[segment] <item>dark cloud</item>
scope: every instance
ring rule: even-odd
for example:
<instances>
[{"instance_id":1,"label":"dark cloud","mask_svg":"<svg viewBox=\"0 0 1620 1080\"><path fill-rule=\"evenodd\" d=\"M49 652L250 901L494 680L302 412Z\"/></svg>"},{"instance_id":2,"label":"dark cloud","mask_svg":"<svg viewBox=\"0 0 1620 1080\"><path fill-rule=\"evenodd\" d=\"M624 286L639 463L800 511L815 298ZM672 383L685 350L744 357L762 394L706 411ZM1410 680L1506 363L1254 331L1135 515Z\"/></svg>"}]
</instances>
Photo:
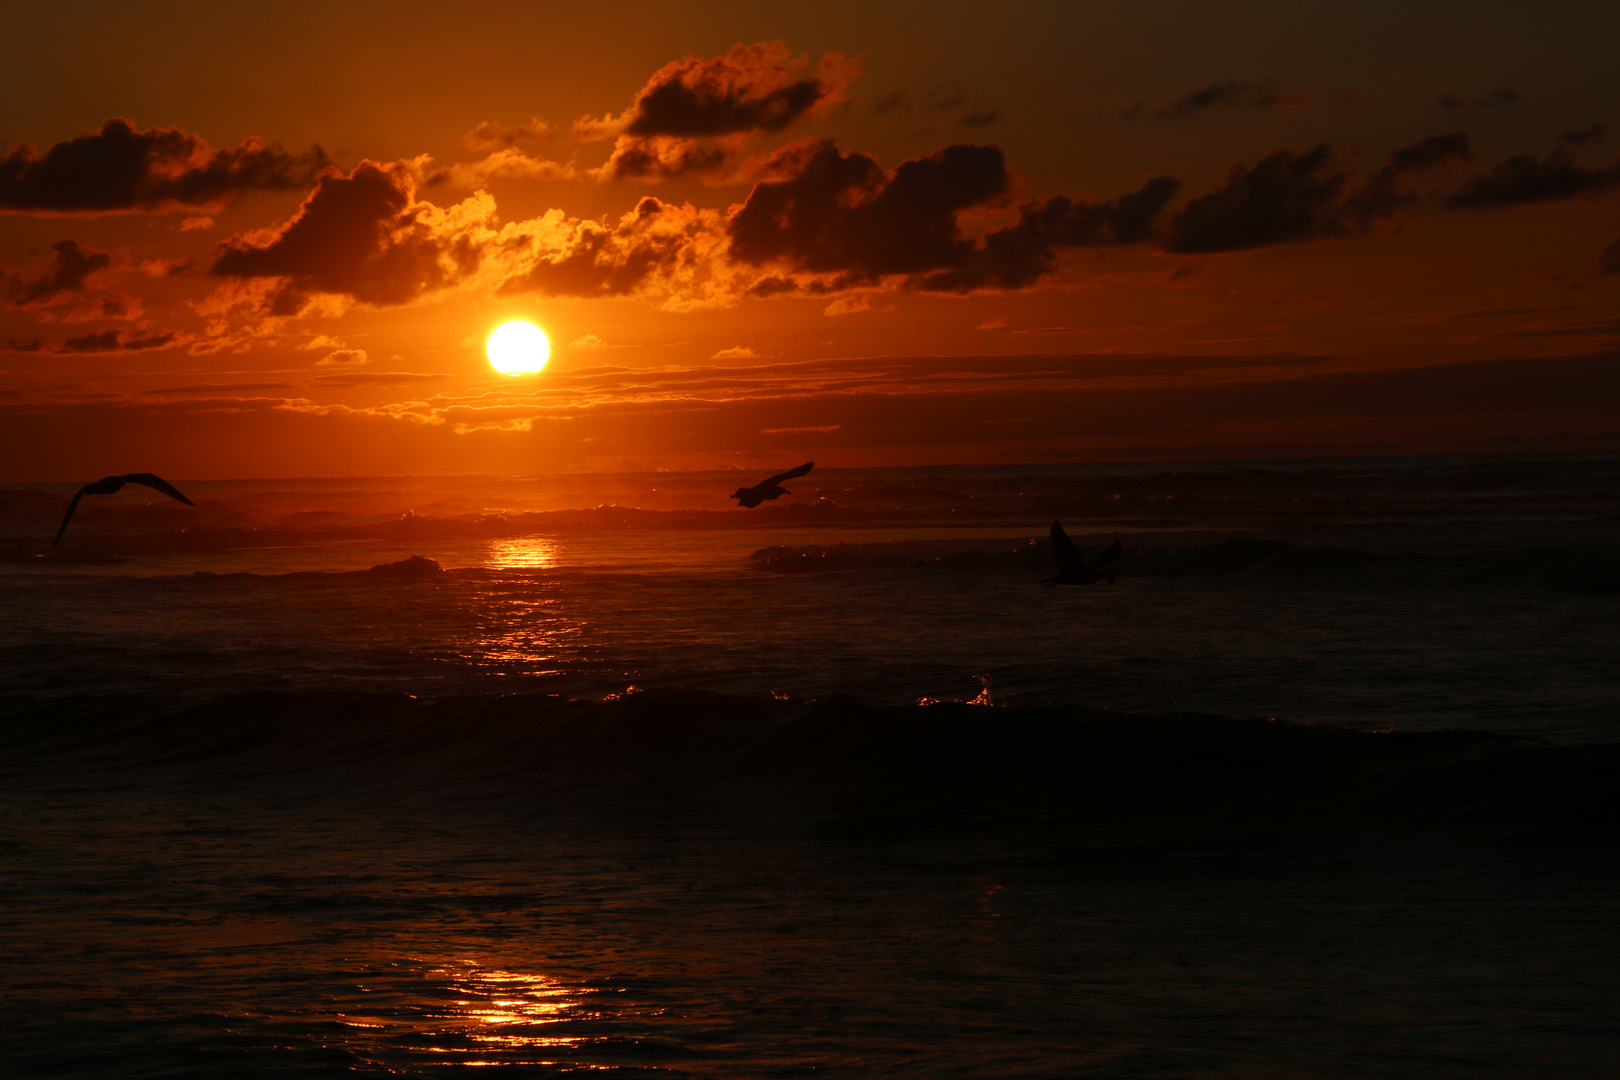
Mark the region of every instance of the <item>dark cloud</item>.
<instances>
[{"instance_id":1,"label":"dark cloud","mask_svg":"<svg viewBox=\"0 0 1620 1080\"><path fill-rule=\"evenodd\" d=\"M964 115L957 120L958 124L972 128L980 128L989 126L995 123L1000 117L999 111L992 110L990 111L975 111Z\"/></svg>"},{"instance_id":2,"label":"dark cloud","mask_svg":"<svg viewBox=\"0 0 1620 1080\"><path fill-rule=\"evenodd\" d=\"M180 343L180 334L174 331L143 332L140 336L124 337L121 330L108 330L67 338L54 352L60 354L125 353L166 348Z\"/></svg>"},{"instance_id":3,"label":"dark cloud","mask_svg":"<svg viewBox=\"0 0 1620 1080\"><path fill-rule=\"evenodd\" d=\"M1370 177L1360 190L1347 200L1347 214L1356 226L1364 227L1376 219L1386 217L1417 200L1406 188L1410 181L1432 170L1468 161L1472 156L1471 143L1466 133L1456 133L1432 136L1391 153L1381 168Z\"/></svg>"},{"instance_id":4,"label":"dark cloud","mask_svg":"<svg viewBox=\"0 0 1620 1080\"><path fill-rule=\"evenodd\" d=\"M1018 223L986 234L962 265L930 273L920 280L921 287L941 291L964 291L988 287L1011 289L1029 286L1054 269L1061 249L1138 243L1150 238L1160 213L1182 186L1174 177L1157 177L1148 181L1138 191L1098 205L1061 196L1029 203L1021 207Z\"/></svg>"},{"instance_id":5,"label":"dark cloud","mask_svg":"<svg viewBox=\"0 0 1620 1080\"><path fill-rule=\"evenodd\" d=\"M1503 87L1486 96L1474 98L1465 98L1453 93L1445 93L1437 99L1436 104L1442 108L1457 110L1487 110L1511 105L1519 101L1519 96L1510 88Z\"/></svg>"},{"instance_id":6,"label":"dark cloud","mask_svg":"<svg viewBox=\"0 0 1620 1080\"><path fill-rule=\"evenodd\" d=\"M217 206L244 192L255 190L286 190L305 187L329 161L318 146L305 155L288 155L276 144L250 138L237 147L211 153L205 140L174 127L136 130L127 118L105 120L101 130L53 145L41 154L31 143L18 144L0 162L0 210L43 214L106 213Z\"/></svg>"},{"instance_id":7,"label":"dark cloud","mask_svg":"<svg viewBox=\"0 0 1620 1080\"><path fill-rule=\"evenodd\" d=\"M805 115L842 101L841 91L855 75L859 65L838 53L826 53L813 73L807 56L794 56L781 41L735 46L722 56L705 59L692 56L664 65L637 94L630 108L618 117L584 118L574 125L575 136L584 140L617 136L614 152L599 174L606 179L657 179L718 168L726 162L741 143L754 135L781 131ZM726 140L719 148L699 140Z\"/></svg>"},{"instance_id":8,"label":"dark cloud","mask_svg":"<svg viewBox=\"0 0 1620 1080\"><path fill-rule=\"evenodd\" d=\"M1336 233L1347 175L1336 168L1332 148L1324 143L1302 154L1280 149L1250 167L1235 166L1219 186L1188 204L1172 220L1165 250L1177 253L1207 253L1247 249Z\"/></svg>"},{"instance_id":9,"label":"dark cloud","mask_svg":"<svg viewBox=\"0 0 1620 1080\"><path fill-rule=\"evenodd\" d=\"M1603 249L1600 256L1600 274L1620 274L1620 239L1618 239Z\"/></svg>"},{"instance_id":10,"label":"dark cloud","mask_svg":"<svg viewBox=\"0 0 1620 1080\"><path fill-rule=\"evenodd\" d=\"M14 277L6 283L5 297L9 304L19 307L42 302L66 292L84 292L86 278L91 274L108 267L112 257L106 253L83 248L75 240L62 240L51 246L55 254L50 268L40 277L30 280Z\"/></svg>"},{"instance_id":11,"label":"dark cloud","mask_svg":"<svg viewBox=\"0 0 1620 1080\"><path fill-rule=\"evenodd\" d=\"M1348 171L1325 143L1303 153L1279 149L1251 167L1235 166L1220 185L1186 205L1171 221L1164 245L1166 251L1186 254L1244 250L1285 242L1346 235L1362 230L1417 200L1410 190L1411 183L1432 170L1467 160L1472 151L1465 133L1433 136L1392 152L1361 188L1351 190Z\"/></svg>"},{"instance_id":12,"label":"dark cloud","mask_svg":"<svg viewBox=\"0 0 1620 1080\"><path fill-rule=\"evenodd\" d=\"M1595 194L1620 184L1620 161L1608 168L1590 168L1578 164L1571 158L1567 143L1543 159L1529 155L1516 155L1497 164L1486 173L1463 184L1447 200L1446 205L1452 209L1497 207L1536 202L1560 200L1587 194Z\"/></svg>"},{"instance_id":13,"label":"dark cloud","mask_svg":"<svg viewBox=\"0 0 1620 1080\"><path fill-rule=\"evenodd\" d=\"M826 54L817 75L808 75L808 57L794 57L781 41L736 46L723 56L707 59L690 56L662 67L638 94L630 110L625 133L640 136L703 137L750 131L778 132L815 107L839 94L854 73L854 65L838 54Z\"/></svg>"},{"instance_id":14,"label":"dark cloud","mask_svg":"<svg viewBox=\"0 0 1620 1080\"><path fill-rule=\"evenodd\" d=\"M731 257L749 264L785 263L800 271L846 274L859 281L967 265L974 245L962 236L957 223L958 212L992 203L1006 195L1012 181L1000 150L992 146L955 145L900 164L891 178L875 159L858 152L843 153L826 143L807 161L802 171L791 179L758 183L729 223Z\"/></svg>"},{"instance_id":15,"label":"dark cloud","mask_svg":"<svg viewBox=\"0 0 1620 1080\"><path fill-rule=\"evenodd\" d=\"M1338 91L1327 93L1277 91L1270 86L1229 79L1192 91L1157 113L1162 118L1185 118L1219 106L1261 109L1285 109L1302 107L1324 102L1344 106L1365 101L1365 93ZM1122 119L1132 119L1141 109L1140 102L1122 114Z\"/></svg>"},{"instance_id":16,"label":"dark cloud","mask_svg":"<svg viewBox=\"0 0 1620 1080\"><path fill-rule=\"evenodd\" d=\"M1579 147L1589 142L1600 141L1606 133L1606 126L1595 123L1585 129L1578 131L1568 131L1561 134L1561 141L1573 147Z\"/></svg>"},{"instance_id":17,"label":"dark cloud","mask_svg":"<svg viewBox=\"0 0 1620 1080\"><path fill-rule=\"evenodd\" d=\"M32 353L40 351L43 346L43 342L37 339L27 340L9 339L6 347L8 351L22 353Z\"/></svg>"},{"instance_id":18,"label":"dark cloud","mask_svg":"<svg viewBox=\"0 0 1620 1080\"><path fill-rule=\"evenodd\" d=\"M1252 84L1232 78L1192 91L1160 112L1161 117L1187 117L1217 105L1241 103L1248 94L1256 88Z\"/></svg>"},{"instance_id":19,"label":"dark cloud","mask_svg":"<svg viewBox=\"0 0 1620 1080\"><path fill-rule=\"evenodd\" d=\"M912 113L918 111L939 111L954 110L967 104L968 96L960 83L937 85L915 95L907 91L892 91L874 98L873 111L879 115L893 112Z\"/></svg>"},{"instance_id":20,"label":"dark cloud","mask_svg":"<svg viewBox=\"0 0 1620 1080\"><path fill-rule=\"evenodd\" d=\"M477 269L480 246L445 223L445 212L430 204L415 202L412 177L403 167L364 161L348 177L328 172L289 221L265 239L236 236L221 246L209 273L224 277L285 279L286 285L270 301L271 314L296 314L310 293L338 294L375 305L401 304L451 284Z\"/></svg>"}]
</instances>

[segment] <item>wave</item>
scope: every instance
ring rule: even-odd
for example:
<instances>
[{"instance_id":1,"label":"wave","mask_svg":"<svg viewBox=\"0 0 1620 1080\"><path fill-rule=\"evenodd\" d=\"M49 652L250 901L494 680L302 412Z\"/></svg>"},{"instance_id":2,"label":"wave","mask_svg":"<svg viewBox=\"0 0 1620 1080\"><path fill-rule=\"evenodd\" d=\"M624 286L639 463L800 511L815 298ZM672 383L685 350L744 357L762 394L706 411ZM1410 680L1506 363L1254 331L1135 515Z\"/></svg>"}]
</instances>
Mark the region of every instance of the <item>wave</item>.
<instances>
[{"instance_id":1,"label":"wave","mask_svg":"<svg viewBox=\"0 0 1620 1080\"><path fill-rule=\"evenodd\" d=\"M1217 541L1193 544L1160 542L1128 545L1114 569L1119 578L1210 576L1242 573L1302 581L1427 583L1457 586L1518 583L1580 592L1605 593L1620 591L1620 546L1596 545L1464 553L1379 553L1340 548L1315 548L1259 537L1229 536ZM997 540L927 540L821 545L780 545L757 550L749 556L756 570L784 574L796 574L907 568L958 571L1010 570L1051 573L1054 565L1049 539L1011 537ZM1077 538L1092 555L1114 538L1108 535Z\"/></svg>"},{"instance_id":2,"label":"wave","mask_svg":"<svg viewBox=\"0 0 1620 1080\"><path fill-rule=\"evenodd\" d=\"M1350 841L1446 836L1488 843L1608 845L1606 822L1615 819L1620 745L1563 746L1484 732L1377 733L1197 714L1133 715L1073 707L995 707L963 702L895 705L848 697L798 700L631 688L598 701L529 694L418 699L408 695L245 693L193 700L150 697L0 698L0 775L10 785L70 789L134 782L261 792L279 799L442 800L508 815L636 815L659 821L801 822L862 837L984 831L1105 846L1240 840Z\"/></svg>"}]
</instances>

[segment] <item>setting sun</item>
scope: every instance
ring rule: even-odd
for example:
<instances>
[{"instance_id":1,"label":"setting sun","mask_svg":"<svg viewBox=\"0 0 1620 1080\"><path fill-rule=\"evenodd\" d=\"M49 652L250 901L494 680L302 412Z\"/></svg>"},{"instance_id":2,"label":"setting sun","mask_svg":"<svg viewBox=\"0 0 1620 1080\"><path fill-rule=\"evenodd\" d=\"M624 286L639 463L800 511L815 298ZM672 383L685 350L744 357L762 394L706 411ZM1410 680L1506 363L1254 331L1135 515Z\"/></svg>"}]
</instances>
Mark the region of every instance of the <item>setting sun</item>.
<instances>
[{"instance_id":1,"label":"setting sun","mask_svg":"<svg viewBox=\"0 0 1620 1080\"><path fill-rule=\"evenodd\" d=\"M547 337L537 326L525 321L512 321L499 326L489 337L486 348L490 365L503 374L516 375L539 372L549 360L550 347Z\"/></svg>"}]
</instances>

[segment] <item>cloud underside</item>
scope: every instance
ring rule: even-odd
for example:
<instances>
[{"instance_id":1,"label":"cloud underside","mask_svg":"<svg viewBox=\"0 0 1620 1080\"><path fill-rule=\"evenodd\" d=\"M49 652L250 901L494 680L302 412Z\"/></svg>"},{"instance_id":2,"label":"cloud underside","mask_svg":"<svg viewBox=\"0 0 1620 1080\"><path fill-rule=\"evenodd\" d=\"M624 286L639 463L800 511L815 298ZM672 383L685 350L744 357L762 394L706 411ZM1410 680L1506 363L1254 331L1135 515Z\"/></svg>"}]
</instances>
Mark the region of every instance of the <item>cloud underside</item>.
<instances>
[{"instance_id":1,"label":"cloud underside","mask_svg":"<svg viewBox=\"0 0 1620 1080\"><path fill-rule=\"evenodd\" d=\"M137 130L127 118L107 119L100 129L51 146L41 153L30 143L16 144L0 162L0 211L39 214L101 214L219 207L245 192L260 190L294 190L306 188L329 162L318 146L302 156L285 153L279 145L250 137L237 147L212 152L204 139L174 127Z\"/></svg>"}]
</instances>

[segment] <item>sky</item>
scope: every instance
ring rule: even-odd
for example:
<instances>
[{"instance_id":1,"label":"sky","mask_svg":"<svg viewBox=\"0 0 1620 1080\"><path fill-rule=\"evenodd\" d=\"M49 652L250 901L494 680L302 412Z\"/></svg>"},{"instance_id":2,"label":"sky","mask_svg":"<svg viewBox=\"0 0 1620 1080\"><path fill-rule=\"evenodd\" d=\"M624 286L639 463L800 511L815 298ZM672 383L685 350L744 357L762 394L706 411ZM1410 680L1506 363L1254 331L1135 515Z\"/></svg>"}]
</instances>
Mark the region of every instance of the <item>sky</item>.
<instances>
[{"instance_id":1,"label":"sky","mask_svg":"<svg viewBox=\"0 0 1620 1080\"><path fill-rule=\"evenodd\" d=\"M1620 4L1595 3L824 3L267 2L242 10L207 3L68 3L6 6L0 37L0 480L80 480L110 472L153 471L178 479L741 468L799 462L860 466L1584 449L1620 447ZM490 331L516 318L538 324L553 342L550 363L535 375L499 375L484 355Z\"/></svg>"}]
</instances>

